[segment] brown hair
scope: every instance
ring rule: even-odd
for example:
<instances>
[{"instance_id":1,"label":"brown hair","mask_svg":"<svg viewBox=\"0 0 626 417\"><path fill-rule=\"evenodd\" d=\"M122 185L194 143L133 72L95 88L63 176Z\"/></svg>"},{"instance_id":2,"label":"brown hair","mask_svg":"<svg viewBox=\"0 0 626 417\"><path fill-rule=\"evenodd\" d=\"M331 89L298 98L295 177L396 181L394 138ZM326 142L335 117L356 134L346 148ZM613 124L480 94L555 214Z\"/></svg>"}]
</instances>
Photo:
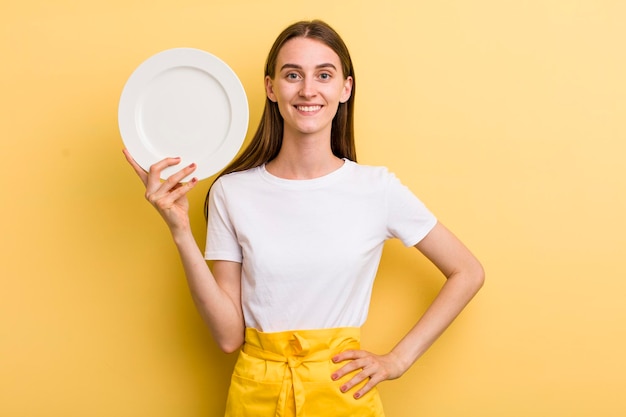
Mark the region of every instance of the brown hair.
<instances>
[{"instance_id":1,"label":"brown hair","mask_svg":"<svg viewBox=\"0 0 626 417\"><path fill-rule=\"evenodd\" d=\"M278 36L269 52L265 65L264 76L274 77L278 53L286 42L297 37L311 38L322 42L333 50L340 59L344 78L352 77L352 90L349 99L344 103L340 103L332 123L331 136L331 149L334 155L338 157L356 161L353 120L354 116L354 101L356 85L353 64L347 47L337 32L324 22L319 20L301 21L289 26ZM282 145L283 133L283 119L279 111L277 104L266 97L264 110L258 128L251 141L244 151L220 173L216 179L226 174L245 170L260 166L274 159L278 154ZM204 209L205 217L208 217L208 205L209 193L207 193Z\"/></svg>"}]
</instances>

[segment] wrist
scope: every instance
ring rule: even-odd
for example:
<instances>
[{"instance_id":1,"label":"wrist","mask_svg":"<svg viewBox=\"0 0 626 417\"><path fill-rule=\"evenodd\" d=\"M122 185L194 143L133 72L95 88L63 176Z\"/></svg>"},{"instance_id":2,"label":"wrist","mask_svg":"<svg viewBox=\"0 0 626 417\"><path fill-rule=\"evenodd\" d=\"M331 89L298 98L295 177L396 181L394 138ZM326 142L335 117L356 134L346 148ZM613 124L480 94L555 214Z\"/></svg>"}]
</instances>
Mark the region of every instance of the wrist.
<instances>
[{"instance_id":1,"label":"wrist","mask_svg":"<svg viewBox=\"0 0 626 417\"><path fill-rule=\"evenodd\" d=\"M393 358L394 362L398 365L398 368L401 374L404 374L416 361L418 357L408 352L403 350L397 346L390 351L388 355Z\"/></svg>"},{"instance_id":2,"label":"wrist","mask_svg":"<svg viewBox=\"0 0 626 417\"><path fill-rule=\"evenodd\" d=\"M184 245L187 243L192 242L196 243L194 238L190 227L186 226L180 227L182 226L176 226L178 227L171 228L170 231L175 244L178 246Z\"/></svg>"}]
</instances>

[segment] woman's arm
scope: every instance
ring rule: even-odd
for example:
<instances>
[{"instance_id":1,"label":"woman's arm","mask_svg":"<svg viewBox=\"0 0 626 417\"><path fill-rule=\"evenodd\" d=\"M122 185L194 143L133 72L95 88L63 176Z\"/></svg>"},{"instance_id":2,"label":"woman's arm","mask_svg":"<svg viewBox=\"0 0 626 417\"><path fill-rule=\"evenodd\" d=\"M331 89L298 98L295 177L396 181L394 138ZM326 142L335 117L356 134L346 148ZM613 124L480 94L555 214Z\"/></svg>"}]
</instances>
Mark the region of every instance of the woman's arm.
<instances>
[{"instance_id":1,"label":"woman's arm","mask_svg":"<svg viewBox=\"0 0 626 417\"><path fill-rule=\"evenodd\" d=\"M196 178L185 184L179 183L182 179L191 174L196 168L194 164L183 168L164 181L159 180L161 171L167 167L177 165L181 160L177 158L167 158L154 164L147 173L138 165L126 150L124 150L125 157L146 187L145 197L157 210L167 224L179 253L193 300L203 319L208 326L221 349L226 352L232 352L240 347L244 339L244 325L240 294L241 265L235 262L221 261L214 262L212 274L192 234L188 213L189 204L186 195L197 183Z\"/></svg>"},{"instance_id":2,"label":"woman's arm","mask_svg":"<svg viewBox=\"0 0 626 417\"><path fill-rule=\"evenodd\" d=\"M185 234L176 236L174 240L178 249L193 300L201 316L210 329L214 338L222 350L227 353L231 353L237 350L244 342L244 323L241 302L241 263L226 261L214 261L212 271L208 268L207 264L192 235Z\"/></svg>"},{"instance_id":3,"label":"woman's arm","mask_svg":"<svg viewBox=\"0 0 626 417\"><path fill-rule=\"evenodd\" d=\"M417 244L416 248L420 251L446 276L447 280L430 306L416 324L398 344L387 355L375 355L367 351L353 350L340 353L333 358L334 362L350 361L332 375L332 379L338 379L350 372L360 369L362 370L340 388L344 393L368 378L367 383L353 395L358 398L382 381L397 378L404 374L417 359L422 356L459 314L484 284L484 272L482 266L461 241L439 222L424 239Z\"/></svg>"}]
</instances>

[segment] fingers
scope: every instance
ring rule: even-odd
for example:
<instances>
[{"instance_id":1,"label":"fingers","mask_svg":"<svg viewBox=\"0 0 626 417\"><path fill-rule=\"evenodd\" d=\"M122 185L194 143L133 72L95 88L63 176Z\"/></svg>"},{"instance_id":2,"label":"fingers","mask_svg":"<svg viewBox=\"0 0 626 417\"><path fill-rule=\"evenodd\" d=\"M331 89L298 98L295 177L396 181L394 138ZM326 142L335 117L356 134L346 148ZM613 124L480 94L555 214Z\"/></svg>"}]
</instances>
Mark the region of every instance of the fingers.
<instances>
[{"instance_id":1,"label":"fingers","mask_svg":"<svg viewBox=\"0 0 626 417\"><path fill-rule=\"evenodd\" d=\"M195 171L196 167L194 162L173 174L164 181L161 181L161 175L163 170L169 167L174 166L180 163L181 157L166 158L151 165L147 172L136 162L127 149L123 149L123 153L126 159L146 187L145 197L152 205L160 207L169 206L174 202L185 195L197 183L197 179L194 178L186 184L181 184L181 181Z\"/></svg>"},{"instance_id":2,"label":"fingers","mask_svg":"<svg viewBox=\"0 0 626 417\"><path fill-rule=\"evenodd\" d=\"M147 173L138 165L134 159L130 154L127 149L123 149L123 153L126 159L131 166L144 184L145 186L147 183Z\"/></svg>"},{"instance_id":3,"label":"fingers","mask_svg":"<svg viewBox=\"0 0 626 417\"><path fill-rule=\"evenodd\" d=\"M196 170L195 162L181 169L180 169L163 181L160 179L164 169L177 165L181 162L181 158L166 158L152 165L147 172L134 160L128 151L124 148L123 152L127 160L140 178L145 186L145 197L149 202L160 214L173 232L176 230L189 230L189 218L188 213L189 207L189 203L186 195L198 182L197 178L193 178L189 181L185 183L181 182Z\"/></svg>"},{"instance_id":4,"label":"fingers","mask_svg":"<svg viewBox=\"0 0 626 417\"><path fill-rule=\"evenodd\" d=\"M196 164L192 163L168 177L165 181L161 182L160 177L162 170L170 166L176 165L180 162L180 158L167 158L151 166L148 175L148 179L145 198L154 205L162 201L162 204L169 205L183 196L197 183L197 179L195 178L183 185L181 181L193 172L196 168Z\"/></svg>"},{"instance_id":5,"label":"fingers","mask_svg":"<svg viewBox=\"0 0 626 417\"><path fill-rule=\"evenodd\" d=\"M165 158L151 165L147 174L147 193L152 193L161 187L161 174L164 169L174 166L180 163L181 159L180 157L171 157L169 158ZM181 171L178 172L169 177L165 182L168 189L173 187L181 181L186 175L182 175ZM188 171L190 171L190 166L183 168ZM191 170L195 169L195 164Z\"/></svg>"},{"instance_id":6,"label":"fingers","mask_svg":"<svg viewBox=\"0 0 626 417\"><path fill-rule=\"evenodd\" d=\"M333 358L334 363L337 363L345 361L350 361L331 375L332 380L338 380L347 375L355 372L361 370L345 383L341 385L340 390L345 393L349 391L357 385L370 378L370 374L365 370L371 365L367 359L366 352L362 351L351 350L340 353ZM372 381L370 380L360 389L353 394L354 398L359 398L372 388L370 387L365 387Z\"/></svg>"},{"instance_id":7,"label":"fingers","mask_svg":"<svg viewBox=\"0 0 626 417\"><path fill-rule=\"evenodd\" d=\"M352 396L357 399L360 398L381 382L388 379L393 379L389 369L389 365L383 356L378 356L366 351L358 350L349 350L341 353L333 357L333 362L338 363L348 361L345 365L333 373L330 377L334 380L338 380L347 375L356 372L348 381L341 385L340 390L345 393L349 391L360 384L363 384Z\"/></svg>"},{"instance_id":8,"label":"fingers","mask_svg":"<svg viewBox=\"0 0 626 417\"><path fill-rule=\"evenodd\" d=\"M127 161L131 166L147 188L147 192L151 194L161 186L161 174L164 169L179 164L182 158L178 157L166 158L153 164L147 172L136 162L127 149L123 149L123 153ZM168 184L168 190L174 187L183 179L196 169L195 164L191 164L175 174L174 174L166 181Z\"/></svg>"},{"instance_id":9,"label":"fingers","mask_svg":"<svg viewBox=\"0 0 626 417\"><path fill-rule=\"evenodd\" d=\"M339 353L332 358L333 362L337 363L342 362L348 360L353 360L363 356L364 353L366 353L365 351L357 350L347 350Z\"/></svg>"}]
</instances>

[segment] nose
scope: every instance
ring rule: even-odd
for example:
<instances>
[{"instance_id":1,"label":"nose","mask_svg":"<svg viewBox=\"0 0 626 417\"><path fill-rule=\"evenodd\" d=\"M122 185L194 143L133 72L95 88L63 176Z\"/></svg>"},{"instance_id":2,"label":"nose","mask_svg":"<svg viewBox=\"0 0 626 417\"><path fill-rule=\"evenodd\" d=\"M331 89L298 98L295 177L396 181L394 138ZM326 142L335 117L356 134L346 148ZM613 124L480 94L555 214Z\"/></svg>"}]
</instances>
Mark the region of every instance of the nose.
<instances>
[{"instance_id":1,"label":"nose","mask_svg":"<svg viewBox=\"0 0 626 417\"><path fill-rule=\"evenodd\" d=\"M299 94L301 97L308 98L313 97L316 95L316 91L314 87L314 82L310 78L305 78L302 82L301 84L301 88Z\"/></svg>"}]
</instances>

